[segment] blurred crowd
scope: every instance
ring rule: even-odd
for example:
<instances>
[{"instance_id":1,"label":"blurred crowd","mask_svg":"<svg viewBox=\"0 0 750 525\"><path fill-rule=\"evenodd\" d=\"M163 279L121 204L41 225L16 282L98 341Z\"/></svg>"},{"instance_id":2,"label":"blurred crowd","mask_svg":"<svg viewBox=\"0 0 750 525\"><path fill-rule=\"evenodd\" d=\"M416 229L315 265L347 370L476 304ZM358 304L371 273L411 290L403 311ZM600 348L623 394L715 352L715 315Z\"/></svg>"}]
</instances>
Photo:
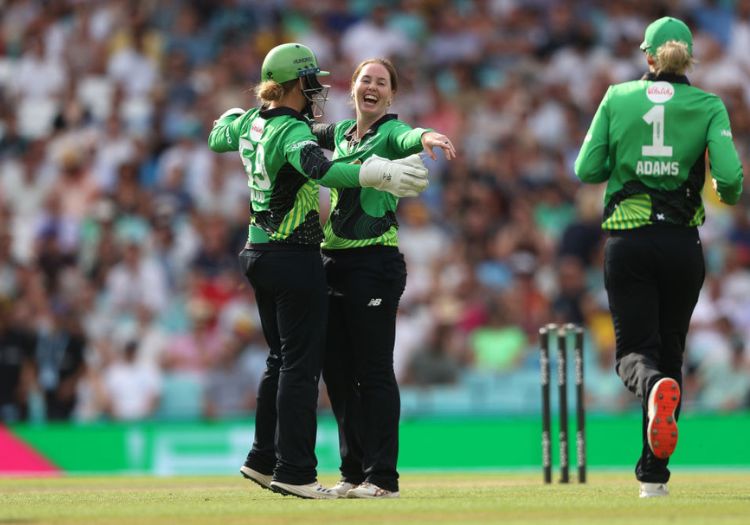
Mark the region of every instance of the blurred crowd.
<instances>
[{"instance_id":1,"label":"blurred crowd","mask_svg":"<svg viewBox=\"0 0 750 525\"><path fill-rule=\"evenodd\" d=\"M457 161L429 161L432 185L419 199L403 199L399 207L400 241L410 272L398 323L395 368L409 405L419 410L418 392L449 392L436 407L481 408L538 410L535 396L518 405L521 392L538 392L538 328L551 321L586 326L587 397L593 410L622 410L634 404L613 372L614 338L602 281L601 187L581 187L571 169L586 129L608 85L641 77L646 63L638 48L647 22L667 14L685 19L693 30L698 65L690 77L692 84L720 95L729 109L736 144L746 169L750 161L750 1L397 0L374 2L359 0L0 0L0 421L239 417L252 411L267 352L250 288L241 275L236 256L245 243L249 213L248 182L236 155L210 153L205 142L213 120L229 107L255 106L252 94L265 53L277 44L296 40L314 48L332 86L324 120L334 121L353 116L347 89L356 63L374 56L393 58L401 78L393 109L403 121L447 133L460 150ZM706 189L707 222L701 229L708 271L687 344L685 402L713 411L750 408L750 210L748 193L736 208L725 207ZM321 192L323 216L329 205Z\"/></svg>"}]
</instances>

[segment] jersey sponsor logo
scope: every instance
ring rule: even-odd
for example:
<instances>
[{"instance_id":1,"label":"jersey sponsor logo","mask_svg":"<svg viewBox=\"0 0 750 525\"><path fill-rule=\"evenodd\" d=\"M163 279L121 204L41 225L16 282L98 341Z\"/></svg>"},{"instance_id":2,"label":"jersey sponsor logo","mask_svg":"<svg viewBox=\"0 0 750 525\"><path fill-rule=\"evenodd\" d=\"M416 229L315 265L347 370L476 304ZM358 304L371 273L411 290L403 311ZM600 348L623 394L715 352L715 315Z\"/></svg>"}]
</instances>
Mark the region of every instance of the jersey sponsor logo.
<instances>
[{"instance_id":1,"label":"jersey sponsor logo","mask_svg":"<svg viewBox=\"0 0 750 525\"><path fill-rule=\"evenodd\" d=\"M646 92L648 99L655 103L665 103L673 97L675 92L673 87L669 82L659 81L648 86Z\"/></svg>"},{"instance_id":2,"label":"jersey sponsor logo","mask_svg":"<svg viewBox=\"0 0 750 525\"><path fill-rule=\"evenodd\" d=\"M720 131L720 135L725 137L732 138L732 134L731 130L727 129Z\"/></svg>"},{"instance_id":3,"label":"jersey sponsor logo","mask_svg":"<svg viewBox=\"0 0 750 525\"><path fill-rule=\"evenodd\" d=\"M251 140L255 142L259 142L263 133L266 121L265 119L261 118L257 118L253 120L251 125L250 136Z\"/></svg>"},{"instance_id":4,"label":"jersey sponsor logo","mask_svg":"<svg viewBox=\"0 0 750 525\"><path fill-rule=\"evenodd\" d=\"M288 147L288 151L295 151L303 148L307 145L313 145L317 146L318 144L317 142L310 140L306 140L293 144Z\"/></svg>"},{"instance_id":5,"label":"jersey sponsor logo","mask_svg":"<svg viewBox=\"0 0 750 525\"><path fill-rule=\"evenodd\" d=\"M675 176L679 175L679 162L675 161L670 162L668 161L661 161L639 160L636 166L636 175L664 175Z\"/></svg>"},{"instance_id":6,"label":"jersey sponsor logo","mask_svg":"<svg viewBox=\"0 0 750 525\"><path fill-rule=\"evenodd\" d=\"M298 58L293 61L294 64L298 64L302 63L309 62L313 61L313 58L309 56L305 56L307 57L302 57Z\"/></svg>"}]
</instances>

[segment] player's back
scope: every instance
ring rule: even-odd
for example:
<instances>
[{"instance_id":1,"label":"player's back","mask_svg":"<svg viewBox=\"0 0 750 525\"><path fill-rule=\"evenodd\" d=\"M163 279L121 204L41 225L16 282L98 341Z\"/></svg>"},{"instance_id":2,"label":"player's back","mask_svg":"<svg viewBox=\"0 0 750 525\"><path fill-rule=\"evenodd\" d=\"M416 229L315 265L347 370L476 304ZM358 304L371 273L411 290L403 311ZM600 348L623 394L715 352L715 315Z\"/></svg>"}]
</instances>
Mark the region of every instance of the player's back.
<instances>
[{"instance_id":1,"label":"player's back","mask_svg":"<svg viewBox=\"0 0 750 525\"><path fill-rule=\"evenodd\" d=\"M677 188L686 181L697 161L702 163L706 145L709 125L721 103L716 96L686 83L685 77L675 77L676 82L641 80L628 82L612 86L608 95L608 107L610 123L610 161L612 165L612 176L624 184L631 180L639 180L648 187L669 190Z\"/></svg>"}]
</instances>

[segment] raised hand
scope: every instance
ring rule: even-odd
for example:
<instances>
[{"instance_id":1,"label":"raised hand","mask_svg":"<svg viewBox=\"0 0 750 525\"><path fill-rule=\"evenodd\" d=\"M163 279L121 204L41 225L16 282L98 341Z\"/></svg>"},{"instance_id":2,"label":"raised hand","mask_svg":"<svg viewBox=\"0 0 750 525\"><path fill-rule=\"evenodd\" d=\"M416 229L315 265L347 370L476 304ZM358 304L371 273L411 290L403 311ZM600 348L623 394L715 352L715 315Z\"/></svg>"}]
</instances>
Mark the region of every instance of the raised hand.
<instances>
[{"instance_id":1,"label":"raised hand","mask_svg":"<svg viewBox=\"0 0 750 525\"><path fill-rule=\"evenodd\" d=\"M421 141L424 149L433 161L437 159L433 148L437 147L442 149L447 160L453 160L456 156L456 150L452 143L448 137L440 133L432 131L429 131L422 134Z\"/></svg>"}]
</instances>

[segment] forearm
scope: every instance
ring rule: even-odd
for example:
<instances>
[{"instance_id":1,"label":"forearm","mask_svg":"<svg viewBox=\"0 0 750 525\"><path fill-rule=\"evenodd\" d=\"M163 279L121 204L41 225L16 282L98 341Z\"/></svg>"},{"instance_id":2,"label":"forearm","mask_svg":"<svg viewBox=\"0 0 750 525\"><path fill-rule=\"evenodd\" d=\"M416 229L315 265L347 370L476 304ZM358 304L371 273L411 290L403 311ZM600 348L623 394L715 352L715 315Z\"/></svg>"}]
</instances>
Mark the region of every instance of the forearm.
<instances>
[{"instance_id":1,"label":"forearm","mask_svg":"<svg viewBox=\"0 0 750 525\"><path fill-rule=\"evenodd\" d=\"M713 179L716 181L715 188L722 202L732 205L736 204L739 200L742 193L744 176L743 176L741 164L738 169L731 174L731 177L722 176L719 178L718 174L712 169L712 175L718 175Z\"/></svg>"},{"instance_id":2,"label":"forearm","mask_svg":"<svg viewBox=\"0 0 750 525\"><path fill-rule=\"evenodd\" d=\"M300 154L300 161L303 172L311 179L326 187L341 188L350 188L360 186L359 179L359 173L360 167L356 165L332 162L323 155L321 148L314 144L311 144L304 147Z\"/></svg>"},{"instance_id":3,"label":"forearm","mask_svg":"<svg viewBox=\"0 0 750 525\"><path fill-rule=\"evenodd\" d=\"M391 142L398 156L407 156L413 154L419 153L423 150L422 137L423 134L431 131L431 129L421 128L414 128L394 136Z\"/></svg>"},{"instance_id":4,"label":"forearm","mask_svg":"<svg viewBox=\"0 0 750 525\"><path fill-rule=\"evenodd\" d=\"M732 205L738 202L742 193L744 176L741 162L736 151L733 146L724 149L720 151L715 151L720 148L713 148L709 147L709 155L711 176L714 180L714 186L722 202Z\"/></svg>"},{"instance_id":5,"label":"forearm","mask_svg":"<svg viewBox=\"0 0 750 525\"><path fill-rule=\"evenodd\" d=\"M208 145L211 150L219 153L233 151L237 151L238 147L238 143L232 140L229 125L218 122L211 131L208 138Z\"/></svg>"},{"instance_id":6,"label":"forearm","mask_svg":"<svg viewBox=\"0 0 750 525\"><path fill-rule=\"evenodd\" d=\"M584 145L575 163L574 172L581 182L594 184L604 182L608 180L610 176L610 169L608 159L600 147L596 149L588 148Z\"/></svg>"}]
</instances>

